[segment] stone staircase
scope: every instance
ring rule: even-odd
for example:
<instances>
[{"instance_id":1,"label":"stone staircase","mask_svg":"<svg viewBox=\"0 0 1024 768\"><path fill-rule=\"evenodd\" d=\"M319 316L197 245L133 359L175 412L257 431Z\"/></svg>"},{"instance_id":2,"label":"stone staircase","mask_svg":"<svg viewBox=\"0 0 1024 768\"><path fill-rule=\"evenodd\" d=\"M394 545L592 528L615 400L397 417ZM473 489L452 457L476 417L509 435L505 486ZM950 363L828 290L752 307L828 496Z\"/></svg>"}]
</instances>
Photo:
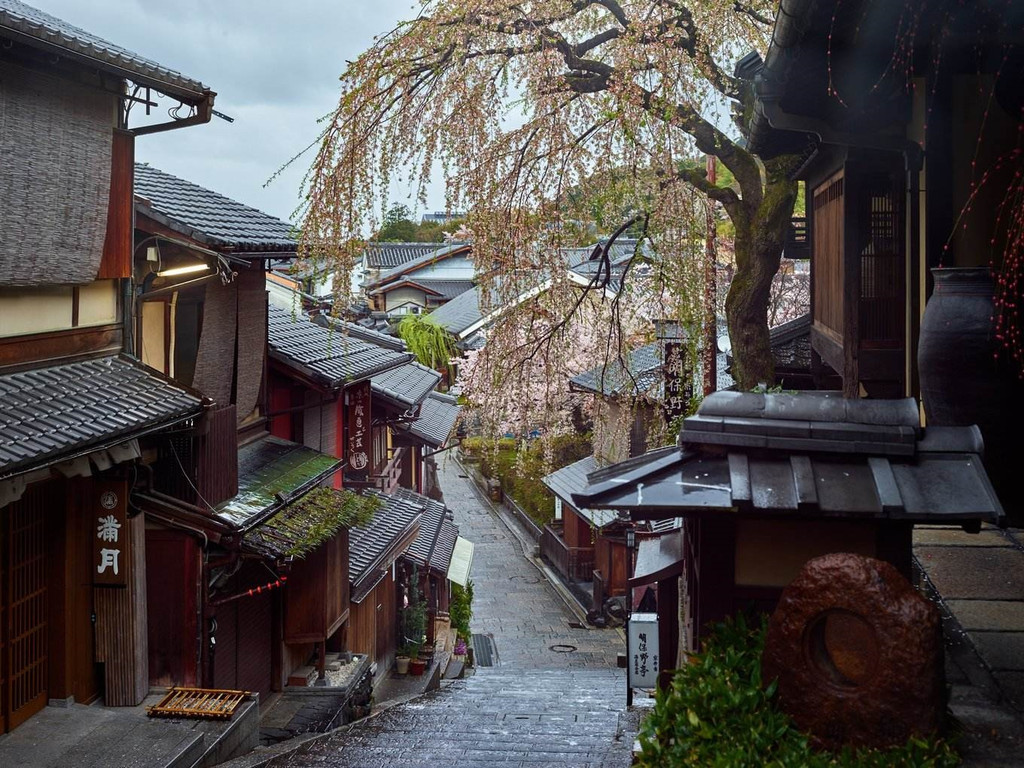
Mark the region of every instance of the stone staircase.
<instances>
[{"instance_id":1,"label":"stone staircase","mask_svg":"<svg viewBox=\"0 0 1024 768\"><path fill-rule=\"evenodd\" d=\"M361 766L386 764L392 768L413 768L442 765L467 765L498 760L511 765L530 764L619 767L629 765L634 732L623 712L625 708L625 675L619 670L568 669L524 671L497 667L480 669L471 677L446 683L445 687L355 724L286 757L271 765Z\"/></svg>"}]
</instances>

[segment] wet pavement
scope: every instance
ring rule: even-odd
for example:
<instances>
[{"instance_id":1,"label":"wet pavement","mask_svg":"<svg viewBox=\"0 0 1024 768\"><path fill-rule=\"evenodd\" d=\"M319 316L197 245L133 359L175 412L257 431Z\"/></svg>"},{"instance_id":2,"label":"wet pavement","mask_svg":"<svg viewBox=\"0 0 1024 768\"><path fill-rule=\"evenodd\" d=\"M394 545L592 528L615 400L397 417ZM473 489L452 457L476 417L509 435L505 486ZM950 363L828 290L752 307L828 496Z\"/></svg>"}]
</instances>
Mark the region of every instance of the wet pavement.
<instances>
[{"instance_id":1,"label":"wet pavement","mask_svg":"<svg viewBox=\"0 0 1024 768\"><path fill-rule=\"evenodd\" d=\"M461 535L476 544L471 576L475 593L471 626L473 633L485 635L494 642L494 667L479 667L470 678L449 682L440 690L396 706L271 763L276 766L306 766L406 768L445 765L571 766L613 768L630 765L634 719L625 714L625 674L617 666L617 655L625 650L620 631L583 628L562 598L527 557L530 539L509 529L516 524L500 518L472 484L454 458L446 455L439 463L440 483Z\"/></svg>"}]
</instances>

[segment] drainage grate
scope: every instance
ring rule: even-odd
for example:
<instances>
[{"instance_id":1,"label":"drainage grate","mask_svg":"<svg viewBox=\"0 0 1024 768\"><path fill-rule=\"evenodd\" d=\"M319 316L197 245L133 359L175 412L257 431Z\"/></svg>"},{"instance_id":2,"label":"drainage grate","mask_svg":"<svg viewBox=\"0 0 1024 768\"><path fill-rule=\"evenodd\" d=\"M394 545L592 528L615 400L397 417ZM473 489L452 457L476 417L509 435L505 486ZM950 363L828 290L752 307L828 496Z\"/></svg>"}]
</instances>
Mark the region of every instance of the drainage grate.
<instances>
[{"instance_id":1,"label":"drainage grate","mask_svg":"<svg viewBox=\"0 0 1024 768\"><path fill-rule=\"evenodd\" d=\"M495 665L496 649L493 641L489 636L481 634L473 634L472 638L474 653L474 664L477 666L491 667Z\"/></svg>"}]
</instances>

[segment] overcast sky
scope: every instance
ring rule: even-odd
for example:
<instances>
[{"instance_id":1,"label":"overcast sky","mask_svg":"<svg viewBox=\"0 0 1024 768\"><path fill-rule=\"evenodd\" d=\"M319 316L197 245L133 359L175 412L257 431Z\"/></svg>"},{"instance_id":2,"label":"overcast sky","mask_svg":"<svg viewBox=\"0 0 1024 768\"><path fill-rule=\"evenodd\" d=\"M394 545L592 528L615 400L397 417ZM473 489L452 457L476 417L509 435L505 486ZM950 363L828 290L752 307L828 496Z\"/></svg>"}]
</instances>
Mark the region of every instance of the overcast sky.
<instances>
[{"instance_id":1,"label":"overcast sky","mask_svg":"<svg viewBox=\"0 0 1024 768\"><path fill-rule=\"evenodd\" d=\"M217 93L215 109L235 118L232 124L215 117L209 124L138 137L135 158L288 220L299 201L299 185L312 156L308 155L264 189L265 181L284 163L318 135L317 119L333 109L339 94L338 78L349 61L372 43L373 37L389 31L399 21L416 15L412 0L26 0L33 5L105 39L205 83ZM432 192L429 207L443 209L443 193L439 187Z\"/></svg>"}]
</instances>

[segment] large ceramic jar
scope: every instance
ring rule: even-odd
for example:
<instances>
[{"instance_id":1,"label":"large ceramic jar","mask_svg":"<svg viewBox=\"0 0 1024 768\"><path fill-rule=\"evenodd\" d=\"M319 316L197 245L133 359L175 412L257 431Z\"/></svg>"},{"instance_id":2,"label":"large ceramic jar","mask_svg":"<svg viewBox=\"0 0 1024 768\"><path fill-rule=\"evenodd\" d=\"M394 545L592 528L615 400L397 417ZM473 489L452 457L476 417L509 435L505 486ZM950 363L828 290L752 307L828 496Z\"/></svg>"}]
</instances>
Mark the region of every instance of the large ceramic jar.
<instances>
[{"instance_id":1,"label":"large ceramic jar","mask_svg":"<svg viewBox=\"0 0 1024 768\"><path fill-rule=\"evenodd\" d=\"M1020 461L1015 457L1024 426L1024 386L999 351L994 329L993 279L989 268L942 268L932 270L935 288L922 319L918 355L922 400L928 425L941 426L979 425L985 442L984 464L1009 516L1019 521L1024 515L1024 508L1019 509L1020 489L1012 476Z\"/></svg>"}]
</instances>

